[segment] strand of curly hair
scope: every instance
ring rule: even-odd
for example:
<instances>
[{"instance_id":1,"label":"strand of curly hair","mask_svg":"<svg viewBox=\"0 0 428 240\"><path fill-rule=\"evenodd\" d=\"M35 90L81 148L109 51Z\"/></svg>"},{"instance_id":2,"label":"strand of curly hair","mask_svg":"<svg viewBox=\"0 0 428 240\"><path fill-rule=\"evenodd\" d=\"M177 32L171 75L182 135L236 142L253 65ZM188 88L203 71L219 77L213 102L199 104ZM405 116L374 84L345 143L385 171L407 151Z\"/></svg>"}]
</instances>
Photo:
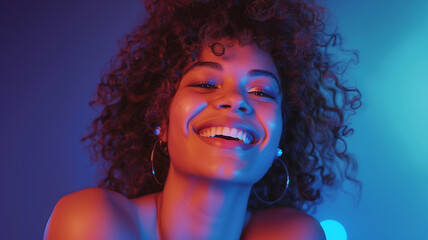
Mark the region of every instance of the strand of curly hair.
<instances>
[{"instance_id":1,"label":"strand of curly hair","mask_svg":"<svg viewBox=\"0 0 428 240\"><path fill-rule=\"evenodd\" d=\"M283 199L271 206L267 206L259 202L252 193L249 198L248 209L253 210L279 206L288 206L306 211L322 201L324 186L338 186L346 179L361 186L356 177L357 163L347 152L347 146L344 138L354 131L347 125L345 116L361 106L359 89L345 87L338 78L344 73L340 68L346 61L333 61L334 57L328 50L333 47L341 47L340 37L337 33L327 34L324 9L310 1L286 0L221 0L165 1L154 0L145 2L148 18L123 39L119 47L120 51L111 62L111 68L102 78L91 106L102 107L102 113L93 121L91 131L81 141L91 140L89 147L93 161L101 160L107 164L108 171L99 186L119 192L131 198L161 191L163 187L156 183L151 175L150 152L157 138L153 131L163 121L168 124L168 112L170 103L176 91L185 66L196 59L203 44L224 38L237 39L240 45L255 43L262 49L270 53L277 67L282 83L283 100L282 105L284 123L280 147L285 150L284 155L292 179L289 190ZM261 179L255 186L260 196L270 200L283 191L280 186L271 183L281 178L281 173L274 171ZM165 159L157 165L159 178L166 178L169 160Z\"/></svg>"}]
</instances>

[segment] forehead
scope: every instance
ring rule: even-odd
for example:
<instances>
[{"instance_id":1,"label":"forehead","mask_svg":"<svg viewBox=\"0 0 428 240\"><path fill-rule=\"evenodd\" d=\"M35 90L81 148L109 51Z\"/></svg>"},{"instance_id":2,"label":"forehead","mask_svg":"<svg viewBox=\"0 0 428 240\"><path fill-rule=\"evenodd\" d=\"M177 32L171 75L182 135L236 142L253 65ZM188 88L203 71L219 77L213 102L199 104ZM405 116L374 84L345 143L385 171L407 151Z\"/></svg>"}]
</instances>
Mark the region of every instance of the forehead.
<instances>
[{"instance_id":1,"label":"forehead","mask_svg":"<svg viewBox=\"0 0 428 240\"><path fill-rule=\"evenodd\" d=\"M207 44L203 46L200 54L199 61L214 62L220 63L224 68L225 70L236 71L242 70L247 71L251 69L259 69L268 71L273 73L277 76L277 70L272 58L268 52L262 50L255 44L249 44L241 47L237 41L226 41L224 40L222 41L215 42L209 45ZM224 46L224 54L220 56L215 54L218 53L218 48L221 48L221 45ZM212 45L215 45L215 50L213 51Z\"/></svg>"}]
</instances>

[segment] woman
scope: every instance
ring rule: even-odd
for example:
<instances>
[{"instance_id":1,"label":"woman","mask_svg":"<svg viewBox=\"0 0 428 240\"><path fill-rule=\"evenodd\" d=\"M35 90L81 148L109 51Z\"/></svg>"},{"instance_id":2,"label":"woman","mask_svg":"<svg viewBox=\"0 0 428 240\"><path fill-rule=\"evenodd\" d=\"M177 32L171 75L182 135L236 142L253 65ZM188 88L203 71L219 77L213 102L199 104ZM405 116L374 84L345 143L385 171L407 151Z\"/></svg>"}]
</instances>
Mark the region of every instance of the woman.
<instances>
[{"instance_id":1,"label":"woman","mask_svg":"<svg viewBox=\"0 0 428 240\"><path fill-rule=\"evenodd\" d=\"M108 174L98 188L85 189L62 198L55 207L46 229L45 239L304 239L326 239L318 222L304 212L320 202L322 186L336 186L343 178L356 182L350 170L355 169L356 164L348 155L343 137L351 132L344 121L345 110L358 108L360 97L358 90L345 88L339 81L328 49L337 36L324 33L323 8L296 0L269 1L263 0L168 1L146 1L149 19L126 37L110 73L106 74L99 86L94 104L104 106L103 111L93 124L93 131L82 140L91 139L95 160L100 157L108 163Z\"/></svg>"}]
</instances>

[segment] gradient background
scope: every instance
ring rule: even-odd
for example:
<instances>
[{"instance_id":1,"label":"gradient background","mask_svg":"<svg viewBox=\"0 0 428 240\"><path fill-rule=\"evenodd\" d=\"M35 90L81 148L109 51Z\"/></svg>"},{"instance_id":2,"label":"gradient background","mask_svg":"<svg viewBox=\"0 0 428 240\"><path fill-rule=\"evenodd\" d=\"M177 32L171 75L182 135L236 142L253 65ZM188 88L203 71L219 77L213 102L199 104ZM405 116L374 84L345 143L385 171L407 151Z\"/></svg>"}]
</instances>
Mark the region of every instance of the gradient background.
<instances>
[{"instance_id":1,"label":"gradient background","mask_svg":"<svg viewBox=\"0 0 428 240\"><path fill-rule=\"evenodd\" d=\"M143 18L142 5L138 0L42 0L36 1L20 0L2 2L0 10L0 69L0 112L0 239L41 239L46 222L56 202L64 195L96 184L96 166L91 165L79 140L86 132L86 128L97 114L87 105L111 56L117 52L117 41ZM323 0L333 14L331 22L337 25L345 40L345 47L360 50L360 64L350 69L347 78L351 84L359 87L363 95L363 107L353 119L355 133L349 140L349 149L358 159L360 166L359 177L364 185L359 205L353 196L339 191L333 198L325 200L314 215L319 220L334 219L342 223L348 231L348 240L408 239L427 239L428 189L425 180L428 174L428 125L428 108L427 104L428 78L428 1L420 0L401 1L397 0Z\"/></svg>"}]
</instances>

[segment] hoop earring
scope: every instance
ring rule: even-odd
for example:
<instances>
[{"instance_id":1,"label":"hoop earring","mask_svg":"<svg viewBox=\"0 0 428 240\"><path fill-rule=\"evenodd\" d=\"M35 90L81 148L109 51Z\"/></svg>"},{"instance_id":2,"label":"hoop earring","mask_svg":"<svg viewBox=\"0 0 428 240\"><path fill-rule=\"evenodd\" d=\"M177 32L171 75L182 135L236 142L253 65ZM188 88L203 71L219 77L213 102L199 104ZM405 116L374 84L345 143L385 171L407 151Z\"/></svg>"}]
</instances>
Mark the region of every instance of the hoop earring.
<instances>
[{"instance_id":1,"label":"hoop earring","mask_svg":"<svg viewBox=\"0 0 428 240\"><path fill-rule=\"evenodd\" d=\"M285 189L279 197L279 198L276 199L272 201L267 201L262 199L257 193L253 184L252 190L256 198L261 202L265 204L270 205L274 204L278 202L284 197L287 190L289 186L290 178L288 169L285 163L279 158L276 159L283 165L283 166L285 170L286 174ZM280 149L277 151L280 152ZM282 151L281 149L281 153L282 155Z\"/></svg>"},{"instance_id":2,"label":"hoop earring","mask_svg":"<svg viewBox=\"0 0 428 240\"><path fill-rule=\"evenodd\" d=\"M166 183L164 182L160 182L157 178L155 173L154 164L154 153L156 146L162 144L162 140L160 139L158 139L155 143L152 149L151 154L151 159L150 157L151 162L151 166L152 174L154 178L154 179L159 185L163 185ZM167 154L168 154L166 150L165 152Z\"/></svg>"}]
</instances>

